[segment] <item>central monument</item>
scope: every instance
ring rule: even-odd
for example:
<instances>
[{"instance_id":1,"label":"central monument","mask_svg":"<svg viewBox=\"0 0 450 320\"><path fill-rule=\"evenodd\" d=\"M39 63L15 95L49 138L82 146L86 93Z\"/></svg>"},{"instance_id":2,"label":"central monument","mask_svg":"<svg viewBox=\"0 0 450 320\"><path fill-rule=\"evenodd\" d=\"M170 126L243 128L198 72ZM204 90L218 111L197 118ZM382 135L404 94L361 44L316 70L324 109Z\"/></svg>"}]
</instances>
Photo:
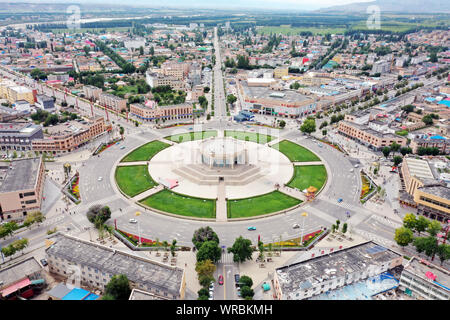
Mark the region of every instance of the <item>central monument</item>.
<instances>
[{"instance_id":1,"label":"central monument","mask_svg":"<svg viewBox=\"0 0 450 320\"><path fill-rule=\"evenodd\" d=\"M200 146L201 162L210 168L217 167L233 168L237 165L244 165L248 164L248 150L244 142L235 139L230 137L213 137L201 142Z\"/></svg>"}]
</instances>

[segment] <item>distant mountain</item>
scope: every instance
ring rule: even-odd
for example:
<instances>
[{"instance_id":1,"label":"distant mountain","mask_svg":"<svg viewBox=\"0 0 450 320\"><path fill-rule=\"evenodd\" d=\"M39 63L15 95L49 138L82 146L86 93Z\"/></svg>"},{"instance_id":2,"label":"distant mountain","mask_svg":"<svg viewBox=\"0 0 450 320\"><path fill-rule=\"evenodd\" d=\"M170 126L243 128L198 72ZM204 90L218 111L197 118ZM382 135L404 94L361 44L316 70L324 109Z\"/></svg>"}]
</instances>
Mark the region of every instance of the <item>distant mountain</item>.
<instances>
[{"instance_id":1,"label":"distant mountain","mask_svg":"<svg viewBox=\"0 0 450 320\"><path fill-rule=\"evenodd\" d=\"M380 7L381 13L386 12L418 13L450 13L450 1L446 0L377 0L369 2L358 2L346 5L342 5L319 9L316 11L324 13L329 12L342 12L366 14L367 7L371 5L376 5Z\"/></svg>"}]
</instances>

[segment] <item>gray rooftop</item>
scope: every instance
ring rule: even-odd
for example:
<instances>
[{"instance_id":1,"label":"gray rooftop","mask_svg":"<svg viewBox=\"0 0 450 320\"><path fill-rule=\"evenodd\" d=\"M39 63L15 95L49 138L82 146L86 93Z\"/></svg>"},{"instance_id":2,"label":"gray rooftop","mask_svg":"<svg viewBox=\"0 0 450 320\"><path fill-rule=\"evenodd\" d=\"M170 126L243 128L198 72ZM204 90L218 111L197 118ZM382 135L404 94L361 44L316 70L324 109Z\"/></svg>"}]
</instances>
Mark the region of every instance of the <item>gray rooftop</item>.
<instances>
[{"instance_id":1,"label":"gray rooftop","mask_svg":"<svg viewBox=\"0 0 450 320\"><path fill-rule=\"evenodd\" d=\"M293 90L289 90L281 91L273 90L268 87L258 87L248 86L246 81L242 81L242 87L246 96L250 98L261 98L265 99L278 100L283 103L292 102L290 103L299 102L303 102L308 100L313 101L310 97L299 93Z\"/></svg>"},{"instance_id":2,"label":"gray rooftop","mask_svg":"<svg viewBox=\"0 0 450 320\"><path fill-rule=\"evenodd\" d=\"M277 275L284 294L288 295L299 288L306 289L316 285L324 281L343 276L347 274L368 269L369 265L379 265L399 257L400 255L371 241L352 247L290 265L276 269Z\"/></svg>"},{"instance_id":3,"label":"gray rooftop","mask_svg":"<svg viewBox=\"0 0 450 320\"><path fill-rule=\"evenodd\" d=\"M7 162L3 163L0 172L0 192L3 193L16 191L33 189L37 182L41 160L41 158L33 158L29 159L12 160L9 164L9 167ZM8 167L10 169L4 169Z\"/></svg>"},{"instance_id":4,"label":"gray rooftop","mask_svg":"<svg viewBox=\"0 0 450 320\"><path fill-rule=\"evenodd\" d=\"M420 187L417 189L426 193L434 195L444 199L450 199L450 188L449 188L445 186L437 185L433 185L435 186L428 186Z\"/></svg>"},{"instance_id":5,"label":"gray rooftop","mask_svg":"<svg viewBox=\"0 0 450 320\"><path fill-rule=\"evenodd\" d=\"M73 289L69 289L64 283L59 283L59 284L46 293L48 294L48 295L56 298L61 299L71 291Z\"/></svg>"},{"instance_id":6,"label":"gray rooftop","mask_svg":"<svg viewBox=\"0 0 450 320\"><path fill-rule=\"evenodd\" d=\"M137 289L133 289L130 295L129 300L167 300L167 298L155 295L155 294L144 291Z\"/></svg>"},{"instance_id":7,"label":"gray rooftop","mask_svg":"<svg viewBox=\"0 0 450 320\"><path fill-rule=\"evenodd\" d=\"M95 244L71 236L58 234L51 238L56 242L46 250L46 254L65 259L72 262L97 269L102 272L114 275L123 274L127 276L129 280L143 286L152 287L179 297L184 271L183 269L166 265L121 251Z\"/></svg>"},{"instance_id":8,"label":"gray rooftop","mask_svg":"<svg viewBox=\"0 0 450 320\"><path fill-rule=\"evenodd\" d=\"M428 272L432 272L436 277L435 281L443 285L448 288L450 288L450 271L419 258L413 257L404 268L404 270L414 274L426 280L428 280L425 274Z\"/></svg>"},{"instance_id":9,"label":"gray rooftop","mask_svg":"<svg viewBox=\"0 0 450 320\"><path fill-rule=\"evenodd\" d=\"M18 263L4 269L0 269L0 288L4 288L17 282L40 271L42 268L41 266L34 257L30 257L30 258Z\"/></svg>"}]
</instances>

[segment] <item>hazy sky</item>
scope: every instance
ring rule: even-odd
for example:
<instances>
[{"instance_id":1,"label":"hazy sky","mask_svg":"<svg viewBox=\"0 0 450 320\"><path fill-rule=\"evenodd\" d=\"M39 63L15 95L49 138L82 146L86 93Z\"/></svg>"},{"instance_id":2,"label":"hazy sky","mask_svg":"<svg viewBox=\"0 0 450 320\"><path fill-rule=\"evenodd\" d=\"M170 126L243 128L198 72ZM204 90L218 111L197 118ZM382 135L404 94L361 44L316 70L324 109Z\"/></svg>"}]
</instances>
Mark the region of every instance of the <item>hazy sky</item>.
<instances>
[{"instance_id":1,"label":"hazy sky","mask_svg":"<svg viewBox=\"0 0 450 320\"><path fill-rule=\"evenodd\" d=\"M98 3L104 4L123 5L161 6L175 7L218 8L222 9L226 8L230 9L237 8L257 8L261 9L296 10L313 10L321 8L358 2L369 2L375 0L126 0L74 0L70 1L64 0L0 0L0 2L7 2L62 3L87 3L91 4Z\"/></svg>"}]
</instances>

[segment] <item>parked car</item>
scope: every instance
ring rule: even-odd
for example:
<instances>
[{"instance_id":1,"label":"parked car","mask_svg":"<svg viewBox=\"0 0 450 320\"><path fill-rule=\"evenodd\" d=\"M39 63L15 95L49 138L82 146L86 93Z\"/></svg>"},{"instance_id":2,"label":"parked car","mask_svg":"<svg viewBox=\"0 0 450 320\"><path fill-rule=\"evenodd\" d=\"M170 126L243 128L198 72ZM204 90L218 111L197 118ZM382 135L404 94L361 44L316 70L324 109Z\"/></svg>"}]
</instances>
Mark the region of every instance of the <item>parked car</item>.
<instances>
[{"instance_id":1,"label":"parked car","mask_svg":"<svg viewBox=\"0 0 450 320\"><path fill-rule=\"evenodd\" d=\"M219 277L218 281L219 285L223 285L224 283L224 279L222 275L219 275Z\"/></svg>"},{"instance_id":2,"label":"parked car","mask_svg":"<svg viewBox=\"0 0 450 320\"><path fill-rule=\"evenodd\" d=\"M41 259L40 261L41 263L44 267L48 265L47 260L45 259Z\"/></svg>"},{"instance_id":3,"label":"parked car","mask_svg":"<svg viewBox=\"0 0 450 320\"><path fill-rule=\"evenodd\" d=\"M137 220L132 218L133 219L129 219L129 222L132 223L137 223Z\"/></svg>"},{"instance_id":4,"label":"parked car","mask_svg":"<svg viewBox=\"0 0 450 320\"><path fill-rule=\"evenodd\" d=\"M337 201L339 202L337 203L340 203L344 200L341 198L340 197Z\"/></svg>"},{"instance_id":5,"label":"parked car","mask_svg":"<svg viewBox=\"0 0 450 320\"><path fill-rule=\"evenodd\" d=\"M98 181L102 181L103 178L102 177L98 177Z\"/></svg>"},{"instance_id":6,"label":"parked car","mask_svg":"<svg viewBox=\"0 0 450 320\"><path fill-rule=\"evenodd\" d=\"M256 229L256 227L252 226L251 226L247 228L249 231L255 231Z\"/></svg>"},{"instance_id":7,"label":"parked car","mask_svg":"<svg viewBox=\"0 0 450 320\"><path fill-rule=\"evenodd\" d=\"M300 224L295 223L297 224L293 224L292 228L296 229L301 227L298 225Z\"/></svg>"},{"instance_id":8,"label":"parked car","mask_svg":"<svg viewBox=\"0 0 450 320\"><path fill-rule=\"evenodd\" d=\"M214 283L212 280L209 287L210 292L211 291L215 290L214 289Z\"/></svg>"},{"instance_id":9,"label":"parked car","mask_svg":"<svg viewBox=\"0 0 450 320\"><path fill-rule=\"evenodd\" d=\"M239 285L240 275L239 274L236 274L234 275L236 287L237 286Z\"/></svg>"},{"instance_id":10,"label":"parked car","mask_svg":"<svg viewBox=\"0 0 450 320\"><path fill-rule=\"evenodd\" d=\"M120 148L121 150L125 149L125 146L121 146Z\"/></svg>"}]
</instances>

